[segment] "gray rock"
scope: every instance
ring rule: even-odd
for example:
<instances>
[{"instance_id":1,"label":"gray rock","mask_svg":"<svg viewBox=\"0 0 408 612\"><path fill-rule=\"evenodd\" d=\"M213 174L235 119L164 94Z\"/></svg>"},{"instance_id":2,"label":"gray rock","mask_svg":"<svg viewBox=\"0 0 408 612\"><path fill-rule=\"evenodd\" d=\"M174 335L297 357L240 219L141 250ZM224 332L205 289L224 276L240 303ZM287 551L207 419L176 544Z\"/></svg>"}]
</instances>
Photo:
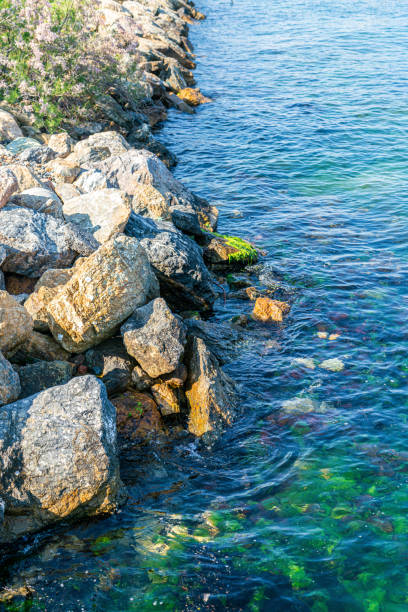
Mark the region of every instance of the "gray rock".
<instances>
[{"instance_id":1,"label":"gray rock","mask_svg":"<svg viewBox=\"0 0 408 612\"><path fill-rule=\"evenodd\" d=\"M0 487L2 499L5 505L4 519L0 529L0 543L9 543L21 536L54 524L61 520L76 519L114 511L123 495L123 486L120 480L117 452L115 407L108 401L105 386L92 375L72 379L68 384L49 389L38 394L11 404L0 410Z\"/></svg>"},{"instance_id":2,"label":"gray rock","mask_svg":"<svg viewBox=\"0 0 408 612\"><path fill-rule=\"evenodd\" d=\"M4 168L0 168L0 208L6 205L12 195L17 191L18 187L18 183L16 178L13 172L7 167L2 167Z\"/></svg>"},{"instance_id":3,"label":"gray rock","mask_svg":"<svg viewBox=\"0 0 408 612\"><path fill-rule=\"evenodd\" d=\"M4 110L0 109L0 142L8 142L23 136L23 134L12 114Z\"/></svg>"},{"instance_id":4,"label":"gray rock","mask_svg":"<svg viewBox=\"0 0 408 612\"><path fill-rule=\"evenodd\" d=\"M104 189L108 187L108 183L105 175L101 171L95 170L88 170L81 173L74 183L76 187L84 193L89 193L98 190Z\"/></svg>"},{"instance_id":5,"label":"gray rock","mask_svg":"<svg viewBox=\"0 0 408 612\"><path fill-rule=\"evenodd\" d=\"M49 147L45 145L37 147L31 147L26 149L20 153L18 157L19 161L23 162L27 162L37 164L43 164L48 162L55 158L57 155L55 151Z\"/></svg>"},{"instance_id":6,"label":"gray rock","mask_svg":"<svg viewBox=\"0 0 408 612\"><path fill-rule=\"evenodd\" d=\"M124 391L131 381L131 376L132 370L135 366L134 360L127 354L121 338L112 338L85 352L85 363L90 370L99 377L105 385L109 394Z\"/></svg>"},{"instance_id":7,"label":"gray rock","mask_svg":"<svg viewBox=\"0 0 408 612\"><path fill-rule=\"evenodd\" d=\"M135 310L133 314L121 328L122 335L127 352L133 356L147 374L154 378L171 372L176 369L183 356L186 337L186 331L182 320L171 312L163 298L158 298Z\"/></svg>"},{"instance_id":8,"label":"gray rock","mask_svg":"<svg viewBox=\"0 0 408 612\"><path fill-rule=\"evenodd\" d=\"M7 359L6 359L0 351L0 406L13 402L19 397L21 390L19 376Z\"/></svg>"},{"instance_id":9,"label":"gray rock","mask_svg":"<svg viewBox=\"0 0 408 612\"><path fill-rule=\"evenodd\" d=\"M204 263L201 248L192 240L178 231L161 231L154 237L142 238L141 243L154 270L160 283L161 293L168 303L178 309L193 307L202 310L210 310L216 298L216 292L212 277Z\"/></svg>"},{"instance_id":10,"label":"gray rock","mask_svg":"<svg viewBox=\"0 0 408 612\"><path fill-rule=\"evenodd\" d=\"M222 371L217 360L207 347L202 339L190 336L187 348L185 362L188 369L188 376L185 389L189 407L188 428L191 433L199 437L204 436L206 441L211 443L220 435L225 427L231 424L240 412L239 401L234 382Z\"/></svg>"},{"instance_id":11,"label":"gray rock","mask_svg":"<svg viewBox=\"0 0 408 612\"><path fill-rule=\"evenodd\" d=\"M12 196L9 201L9 204L34 210L46 214L50 214L58 218L63 219L62 206L62 202L56 193L50 189L39 187L28 189Z\"/></svg>"},{"instance_id":12,"label":"gray rock","mask_svg":"<svg viewBox=\"0 0 408 612\"><path fill-rule=\"evenodd\" d=\"M7 255L2 267L4 271L11 272L35 278L40 276L45 271L50 268L69 267L78 254L88 256L99 246L91 235L87 235L76 226L57 219L50 215L19 207L9 205L0 210L0 245L6 249Z\"/></svg>"},{"instance_id":13,"label":"gray rock","mask_svg":"<svg viewBox=\"0 0 408 612\"><path fill-rule=\"evenodd\" d=\"M17 155L28 149L41 147L41 143L34 138L22 137L18 137L13 140L6 145L6 149L12 153L13 155Z\"/></svg>"},{"instance_id":14,"label":"gray rock","mask_svg":"<svg viewBox=\"0 0 408 612\"><path fill-rule=\"evenodd\" d=\"M18 371L20 379L21 389L20 398L24 398L45 390L51 387L65 384L71 380L73 372L73 365L65 361L39 361L35 363L20 367Z\"/></svg>"},{"instance_id":15,"label":"gray rock","mask_svg":"<svg viewBox=\"0 0 408 612\"><path fill-rule=\"evenodd\" d=\"M108 157L125 153L130 147L125 138L118 133L113 131L106 131L90 135L87 139L79 141L74 148L74 154L81 167L92 168L94 163L102 160Z\"/></svg>"},{"instance_id":16,"label":"gray rock","mask_svg":"<svg viewBox=\"0 0 408 612\"><path fill-rule=\"evenodd\" d=\"M224 363L234 356L238 350L238 343L243 340L243 334L232 328L226 324L218 322L214 322L192 319L188 319L184 321L189 335L192 335L201 338L212 353L213 353L220 363Z\"/></svg>"}]
</instances>

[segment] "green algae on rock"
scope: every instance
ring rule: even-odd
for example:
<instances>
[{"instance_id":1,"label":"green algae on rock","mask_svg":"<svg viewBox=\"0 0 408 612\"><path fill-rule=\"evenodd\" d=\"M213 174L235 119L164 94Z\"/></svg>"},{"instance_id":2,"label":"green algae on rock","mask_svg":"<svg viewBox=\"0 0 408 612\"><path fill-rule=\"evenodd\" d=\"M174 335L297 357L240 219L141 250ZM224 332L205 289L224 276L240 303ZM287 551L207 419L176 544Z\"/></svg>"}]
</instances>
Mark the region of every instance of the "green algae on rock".
<instances>
[{"instance_id":1,"label":"green algae on rock","mask_svg":"<svg viewBox=\"0 0 408 612\"><path fill-rule=\"evenodd\" d=\"M212 268L237 267L244 267L247 265L256 263L258 259L258 251L251 243L239 237L220 234L215 232L207 233L208 243L204 250L204 259Z\"/></svg>"}]
</instances>

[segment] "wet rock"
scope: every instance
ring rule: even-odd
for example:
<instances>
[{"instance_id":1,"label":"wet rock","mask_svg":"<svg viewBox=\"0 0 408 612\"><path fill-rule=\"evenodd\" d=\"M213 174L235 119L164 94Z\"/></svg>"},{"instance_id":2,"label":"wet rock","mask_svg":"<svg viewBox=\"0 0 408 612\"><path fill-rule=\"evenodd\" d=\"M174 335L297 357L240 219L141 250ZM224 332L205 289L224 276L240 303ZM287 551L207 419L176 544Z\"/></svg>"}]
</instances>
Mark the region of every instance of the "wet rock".
<instances>
[{"instance_id":1,"label":"wet rock","mask_svg":"<svg viewBox=\"0 0 408 612\"><path fill-rule=\"evenodd\" d=\"M255 306L253 310L252 317L256 320L264 322L274 321L275 322L283 322L283 316L289 312L290 306L288 303L279 301L266 297L256 298Z\"/></svg>"},{"instance_id":2,"label":"wet rock","mask_svg":"<svg viewBox=\"0 0 408 612\"><path fill-rule=\"evenodd\" d=\"M223 323L198 320L194 319L188 319L184 321L189 335L195 336L202 339L208 348L215 356L220 363L224 363L235 355L238 349L238 343L243 340L243 335L237 330L232 328L228 325Z\"/></svg>"},{"instance_id":3,"label":"wet rock","mask_svg":"<svg viewBox=\"0 0 408 612\"><path fill-rule=\"evenodd\" d=\"M35 278L40 276L46 269L54 267L69 267L77 255L88 255L98 247L91 235L85 235L77 226L67 223L50 215L19 207L8 205L0 210L0 246L4 246L7 251L7 256L3 265L3 270Z\"/></svg>"},{"instance_id":4,"label":"wet rock","mask_svg":"<svg viewBox=\"0 0 408 612\"><path fill-rule=\"evenodd\" d=\"M78 225L83 229L92 233L95 239L101 244L106 242L125 229L131 210L128 197L122 191L115 189L102 189L65 201L63 208L64 217L68 221Z\"/></svg>"},{"instance_id":5,"label":"wet rock","mask_svg":"<svg viewBox=\"0 0 408 612\"><path fill-rule=\"evenodd\" d=\"M11 403L19 397L21 391L19 375L13 368L9 361L6 359L0 351L0 406ZM1 526L1 519L0 524Z\"/></svg>"},{"instance_id":6,"label":"wet rock","mask_svg":"<svg viewBox=\"0 0 408 612\"><path fill-rule=\"evenodd\" d=\"M110 158L97 164L97 168L105 174L111 187L119 188L132 197L132 209L137 213L153 219L161 219L172 221L177 228L193 234L201 234L201 227L207 223L211 224L213 208L209 205L205 206L204 201L198 199L177 180L173 176L157 156L145 150L131 150L123 154Z\"/></svg>"},{"instance_id":7,"label":"wet rock","mask_svg":"<svg viewBox=\"0 0 408 612\"><path fill-rule=\"evenodd\" d=\"M51 336L35 331L33 331L25 342L19 346L17 353L13 354L12 358L14 363L19 363L23 365L27 363L33 363L39 361L68 361L70 354L61 347Z\"/></svg>"},{"instance_id":8,"label":"wet rock","mask_svg":"<svg viewBox=\"0 0 408 612\"><path fill-rule=\"evenodd\" d=\"M33 320L35 330L46 332L49 328L48 323L48 317L46 308L48 304L57 295L59 290L69 281L73 274L75 268L61 269L53 269L51 268L43 274L36 284L34 290L25 302L24 305L27 311L31 316Z\"/></svg>"},{"instance_id":9,"label":"wet rock","mask_svg":"<svg viewBox=\"0 0 408 612\"><path fill-rule=\"evenodd\" d=\"M41 187L36 187L21 192L12 196L9 201L9 204L34 210L46 214L50 214L60 219L63 219L62 208L62 202L56 193L52 190Z\"/></svg>"},{"instance_id":10,"label":"wet rock","mask_svg":"<svg viewBox=\"0 0 408 612\"><path fill-rule=\"evenodd\" d=\"M18 183L16 178L13 172L7 167L2 167L4 168L0 168L0 208L7 204L12 195L17 191L18 187Z\"/></svg>"},{"instance_id":11,"label":"wet rock","mask_svg":"<svg viewBox=\"0 0 408 612\"><path fill-rule=\"evenodd\" d=\"M312 369L312 371L316 367L314 359L310 358L296 358L293 360L293 364L304 367L308 369Z\"/></svg>"},{"instance_id":12,"label":"wet rock","mask_svg":"<svg viewBox=\"0 0 408 612\"><path fill-rule=\"evenodd\" d=\"M46 145L42 146L27 148L20 153L18 157L19 160L24 163L25 162L36 164L44 164L52 160L56 157L56 152L52 149Z\"/></svg>"},{"instance_id":13,"label":"wet rock","mask_svg":"<svg viewBox=\"0 0 408 612\"><path fill-rule=\"evenodd\" d=\"M182 411L185 400L184 394L180 388L174 388L165 383L156 383L151 388L151 392L157 404L162 416L168 416L178 414Z\"/></svg>"},{"instance_id":14,"label":"wet rock","mask_svg":"<svg viewBox=\"0 0 408 612\"><path fill-rule=\"evenodd\" d=\"M68 156L71 152L74 146L74 142L72 138L66 133L60 133L58 134L54 134L49 138L48 145L57 155L59 157L64 158Z\"/></svg>"},{"instance_id":15,"label":"wet rock","mask_svg":"<svg viewBox=\"0 0 408 612\"><path fill-rule=\"evenodd\" d=\"M185 102L193 106L197 106L201 104L213 102L210 98L205 97L200 91L199 89L191 88L185 88L177 92L178 97Z\"/></svg>"},{"instance_id":16,"label":"wet rock","mask_svg":"<svg viewBox=\"0 0 408 612\"><path fill-rule=\"evenodd\" d=\"M8 112L0 109L0 142L8 142L14 139L19 137L23 137L23 134L17 123L12 115Z\"/></svg>"},{"instance_id":17,"label":"wet rock","mask_svg":"<svg viewBox=\"0 0 408 612\"><path fill-rule=\"evenodd\" d=\"M154 229L150 228L150 235L141 239L141 243L154 270L159 280L162 295L170 305L178 309L183 308L196 308L200 310L210 310L216 298L216 292L212 277L204 263L201 249L193 240L171 227L155 223ZM135 222L136 216L130 218L131 223L126 227L126 234L134 232L140 235L141 224Z\"/></svg>"},{"instance_id":18,"label":"wet rock","mask_svg":"<svg viewBox=\"0 0 408 612\"><path fill-rule=\"evenodd\" d=\"M136 310L133 314L121 328L123 339L127 352L135 358L148 375L154 378L169 373L176 369L183 356L186 337L185 327L181 319L172 313L163 298L158 298Z\"/></svg>"},{"instance_id":19,"label":"wet rock","mask_svg":"<svg viewBox=\"0 0 408 612\"><path fill-rule=\"evenodd\" d=\"M0 477L0 486L5 507L4 520L0 528L0 543L12 542L21 536L51 525L61 520L74 519L114 511L123 493L117 457L115 410L107 398L105 386L92 375L73 379L65 385L55 387L9 405L0 411L0 459L2 466Z\"/></svg>"},{"instance_id":20,"label":"wet rock","mask_svg":"<svg viewBox=\"0 0 408 612\"><path fill-rule=\"evenodd\" d=\"M5 291L0 291L0 350L4 353L6 357L14 351L17 347L25 342L31 334L33 326L33 322L29 314L24 307L17 302L14 298Z\"/></svg>"},{"instance_id":21,"label":"wet rock","mask_svg":"<svg viewBox=\"0 0 408 612\"><path fill-rule=\"evenodd\" d=\"M87 351L85 355L85 363L88 368L102 380L110 394L123 391L127 388L131 381L132 370L135 366L135 362L127 353L125 349L121 338L112 338Z\"/></svg>"},{"instance_id":22,"label":"wet rock","mask_svg":"<svg viewBox=\"0 0 408 612\"><path fill-rule=\"evenodd\" d=\"M111 156L121 155L131 148L123 136L116 132L112 131L106 131L90 135L87 139L79 141L74 148L74 155L80 166L86 168L93 168L95 162L99 162Z\"/></svg>"},{"instance_id":23,"label":"wet rock","mask_svg":"<svg viewBox=\"0 0 408 612\"><path fill-rule=\"evenodd\" d=\"M239 402L234 383L221 369L217 360L208 349L201 338L190 337L185 363L188 369L188 377L185 390L189 407L188 428L191 433L199 437L207 433L207 439L211 440L218 436L226 426L231 424L239 412Z\"/></svg>"},{"instance_id":24,"label":"wet rock","mask_svg":"<svg viewBox=\"0 0 408 612\"><path fill-rule=\"evenodd\" d=\"M256 249L248 242L237 237L215 234L207 234L208 242L205 247L204 252L204 258L209 265L215 269L234 268L241 268L247 265L255 263L258 257Z\"/></svg>"},{"instance_id":25,"label":"wet rock","mask_svg":"<svg viewBox=\"0 0 408 612\"><path fill-rule=\"evenodd\" d=\"M76 161L71 159L69 158L59 158L55 159L49 163L46 167L47 171L51 173L56 183L61 182L69 183L73 183L78 176L81 170L80 167Z\"/></svg>"},{"instance_id":26,"label":"wet rock","mask_svg":"<svg viewBox=\"0 0 408 612\"><path fill-rule=\"evenodd\" d=\"M92 255L82 262L70 280L46 307L50 329L55 339L68 351L78 353L91 347L114 335L116 329L135 309L158 295L159 289L157 281L146 256L138 241L122 234L103 245Z\"/></svg>"},{"instance_id":27,"label":"wet rock","mask_svg":"<svg viewBox=\"0 0 408 612\"><path fill-rule=\"evenodd\" d=\"M165 96L169 103L180 111L189 114L194 114L195 110L185 102L178 97L175 93L166 93Z\"/></svg>"},{"instance_id":28,"label":"wet rock","mask_svg":"<svg viewBox=\"0 0 408 612\"><path fill-rule=\"evenodd\" d=\"M344 367L344 362L337 358L331 358L333 359L328 359L324 361L319 364L319 367L327 370L335 372L339 372L343 370L345 366Z\"/></svg>"},{"instance_id":29,"label":"wet rock","mask_svg":"<svg viewBox=\"0 0 408 612\"><path fill-rule=\"evenodd\" d=\"M17 370L20 378L21 388L20 398L24 398L54 386L65 384L71 380L73 372L73 365L65 361L38 361L38 362L21 367Z\"/></svg>"},{"instance_id":30,"label":"wet rock","mask_svg":"<svg viewBox=\"0 0 408 612\"><path fill-rule=\"evenodd\" d=\"M111 400L116 408L117 422L117 427L119 439L119 443L121 447L138 442L150 440L165 432L165 430L160 413L152 397L144 393L140 393L132 391L127 392Z\"/></svg>"}]
</instances>

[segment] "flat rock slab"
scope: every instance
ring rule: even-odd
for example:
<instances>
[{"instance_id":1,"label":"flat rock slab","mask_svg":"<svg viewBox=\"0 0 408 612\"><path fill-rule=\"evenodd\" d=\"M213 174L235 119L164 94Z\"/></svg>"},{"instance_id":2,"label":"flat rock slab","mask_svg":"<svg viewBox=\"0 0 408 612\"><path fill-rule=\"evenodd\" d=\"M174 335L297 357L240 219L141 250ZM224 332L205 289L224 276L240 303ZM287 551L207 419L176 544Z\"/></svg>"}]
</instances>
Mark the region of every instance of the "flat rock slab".
<instances>
[{"instance_id":1,"label":"flat rock slab","mask_svg":"<svg viewBox=\"0 0 408 612\"><path fill-rule=\"evenodd\" d=\"M67 384L55 387L9 405L0 409L0 487L2 499L5 505L3 519L0 523L0 543L9 543L21 536L51 525L63 519L75 519L114 511L123 493L117 456L116 423L115 407L108 401L105 386L92 375L73 379Z\"/></svg>"},{"instance_id":2,"label":"flat rock slab","mask_svg":"<svg viewBox=\"0 0 408 612\"><path fill-rule=\"evenodd\" d=\"M127 223L131 212L129 200L125 193L117 189L100 189L66 201L63 206L63 212L66 220L78 225L83 229L92 233L95 239L101 244L105 243L117 234L125 229Z\"/></svg>"},{"instance_id":3,"label":"flat rock slab","mask_svg":"<svg viewBox=\"0 0 408 612\"><path fill-rule=\"evenodd\" d=\"M96 249L98 245L92 236L83 234L77 226L65 222L50 215L19 207L8 205L0 210L0 245L6 249L7 253L6 259L2 265L3 270L35 278L39 277L49 268L69 267L78 254L89 255Z\"/></svg>"},{"instance_id":4,"label":"flat rock slab","mask_svg":"<svg viewBox=\"0 0 408 612\"><path fill-rule=\"evenodd\" d=\"M137 309L121 328L124 343L129 354L133 356L148 375L155 378L171 372L177 368L184 353L184 347L186 340L186 331L182 320L171 312L164 299L158 298L144 306Z\"/></svg>"}]
</instances>

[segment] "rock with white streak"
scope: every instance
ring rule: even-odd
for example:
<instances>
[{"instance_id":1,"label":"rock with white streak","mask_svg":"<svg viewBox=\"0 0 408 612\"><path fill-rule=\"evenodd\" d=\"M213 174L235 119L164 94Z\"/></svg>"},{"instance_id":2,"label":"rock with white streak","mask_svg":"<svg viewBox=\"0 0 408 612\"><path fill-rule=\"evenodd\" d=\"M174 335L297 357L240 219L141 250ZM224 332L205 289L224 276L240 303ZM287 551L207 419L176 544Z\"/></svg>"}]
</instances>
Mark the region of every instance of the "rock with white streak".
<instances>
[{"instance_id":1,"label":"rock with white streak","mask_svg":"<svg viewBox=\"0 0 408 612\"><path fill-rule=\"evenodd\" d=\"M120 479L117 455L116 422L116 412L114 406L109 402L104 385L93 376L84 376L73 379L65 385L57 386L11 404L0 410L0 487L4 509L3 521L0 525L0 543L10 543L22 536L52 525L62 520L73 520L114 511L123 497L123 486Z\"/></svg>"},{"instance_id":2,"label":"rock with white streak","mask_svg":"<svg viewBox=\"0 0 408 612\"><path fill-rule=\"evenodd\" d=\"M55 339L69 352L79 353L114 335L120 324L130 316L136 308L143 305L159 294L159 285L143 249L137 240L120 234L100 247L96 252L81 263L69 281L46 307L50 329Z\"/></svg>"},{"instance_id":3,"label":"rock with white streak","mask_svg":"<svg viewBox=\"0 0 408 612\"><path fill-rule=\"evenodd\" d=\"M63 212L66 220L79 226L83 229L92 233L95 239L101 244L105 243L117 234L124 230L128 221L131 211L128 195L121 191L116 189L102 189L85 194L73 199L66 201L63 206Z\"/></svg>"}]
</instances>

